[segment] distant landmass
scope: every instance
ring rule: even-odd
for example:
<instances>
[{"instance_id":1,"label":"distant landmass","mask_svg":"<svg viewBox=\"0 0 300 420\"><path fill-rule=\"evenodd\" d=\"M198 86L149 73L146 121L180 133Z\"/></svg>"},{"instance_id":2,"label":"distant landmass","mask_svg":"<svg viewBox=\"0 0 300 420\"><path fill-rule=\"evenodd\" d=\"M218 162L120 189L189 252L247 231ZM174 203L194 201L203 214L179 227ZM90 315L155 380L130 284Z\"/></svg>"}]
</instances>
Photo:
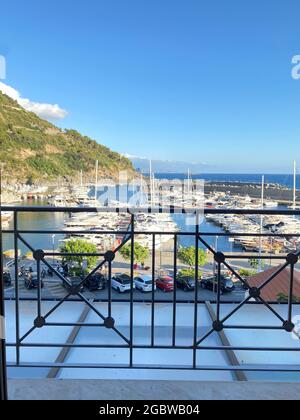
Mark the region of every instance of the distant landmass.
<instances>
[{"instance_id":1,"label":"distant landmass","mask_svg":"<svg viewBox=\"0 0 300 420\"><path fill-rule=\"evenodd\" d=\"M201 163L190 163L179 161L156 160L152 160L152 170L157 173L187 173L189 169L192 172L196 174L213 171L216 169L215 167ZM145 173L149 173L150 169L150 163L149 159L141 158L127 155L133 164L136 170Z\"/></svg>"},{"instance_id":2,"label":"distant landmass","mask_svg":"<svg viewBox=\"0 0 300 420\"><path fill-rule=\"evenodd\" d=\"M78 180L78 173L82 170L86 177L95 173L95 161L99 159L99 176L117 179L119 171L126 170L134 175L135 171L130 160L74 130L63 130L40 118L35 114L27 111L11 98L0 92L0 163L4 165L3 176L13 182L36 182L53 183L58 177L62 177L65 181L72 181L76 176Z\"/></svg>"}]
</instances>

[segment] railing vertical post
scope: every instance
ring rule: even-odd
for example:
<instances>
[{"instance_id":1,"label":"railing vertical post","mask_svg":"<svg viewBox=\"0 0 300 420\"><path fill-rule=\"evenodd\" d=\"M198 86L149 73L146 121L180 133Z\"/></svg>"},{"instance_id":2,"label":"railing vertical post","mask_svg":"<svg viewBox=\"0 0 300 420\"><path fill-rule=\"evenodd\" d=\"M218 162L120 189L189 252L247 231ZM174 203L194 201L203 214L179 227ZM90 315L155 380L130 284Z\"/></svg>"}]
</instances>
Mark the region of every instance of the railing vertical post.
<instances>
[{"instance_id":1,"label":"railing vertical post","mask_svg":"<svg viewBox=\"0 0 300 420\"><path fill-rule=\"evenodd\" d=\"M132 213L131 218L131 279L130 300L130 367L134 366L133 365L133 301L134 281L134 273L135 255L134 250L135 252L135 218L134 213Z\"/></svg>"},{"instance_id":2,"label":"railing vertical post","mask_svg":"<svg viewBox=\"0 0 300 420\"><path fill-rule=\"evenodd\" d=\"M156 235L152 233L152 289L151 310L151 346L154 347L155 343L155 280L156 260Z\"/></svg>"},{"instance_id":3,"label":"railing vertical post","mask_svg":"<svg viewBox=\"0 0 300 420\"><path fill-rule=\"evenodd\" d=\"M112 318L112 264L110 260L108 263L108 317Z\"/></svg>"},{"instance_id":4,"label":"railing vertical post","mask_svg":"<svg viewBox=\"0 0 300 420\"><path fill-rule=\"evenodd\" d=\"M176 233L174 236L174 261L173 259L174 270L173 275L174 273L173 298L173 331L172 344L174 348L176 345L176 326L177 306L177 290L176 286L177 280L177 267L178 241L178 237Z\"/></svg>"},{"instance_id":5,"label":"railing vertical post","mask_svg":"<svg viewBox=\"0 0 300 420\"><path fill-rule=\"evenodd\" d=\"M198 290L199 268L199 233L200 235L199 228L199 214L197 211L195 218L196 227L195 230L195 253L196 251L195 260L195 285L194 308L194 334L193 357L193 368L196 369L197 365L197 341L198 319Z\"/></svg>"},{"instance_id":6,"label":"railing vertical post","mask_svg":"<svg viewBox=\"0 0 300 420\"><path fill-rule=\"evenodd\" d=\"M290 267L290 283L289 287L288 304L288 320L291 324L292 321L293 315L293 308L294 298L293 294L294 286L294 277L295 265L292 263Z\"/></svg>"},{"instance_id":7,"label":"railing vertical post","mask_svg":"<svg viewBox=\"0 0 300 420\"><path fill-rule=\"evenodd\" d=\"M42 300L41 291L42 286L41 271L41 264L40 260L37 260L37 276L38 280L37 299L37 308L38 318L41 318L42 312L42 305L41 298Z\"/></svg>"},{"instance_id":8,"label":"railing vertical post","mask_svg":"<svg viewBox=\"0 0 300 420\"><path fill-rule=\"evenodd\" d=\"M220 319L221 301L221 266L220 262L218 262L217 269L217 320L219 323Z\"/></svg>"},{"instance_id":9,"label":"railing vertical post","mask_svg":"<svg viewBox=\"0 0 300 420\"><path fill-rule=\"evenodd\" d=\"M0 400L4 401L8 399L7 382L6 359L6 353L5 330L5 318L4 295L4 276L3 247L2 219L2 215L1 210L2 210L1 193L1 188L0 190L0 336L0 396ZM0 175L0 189L1 187L1 173Z\"/></svg>"},{"instance_id":10,"label":"railing vertical post","mask_svg":"<svg viewBox=\"0 0 300 420\"><path fill-rule=\"evenodd\" d=\"M19 279L18 275L19 273L19 269L18 264L19 266L18 257L18 213L15 209L14 214L14 254L15 276L15 311L16 333L16 362L18 366L20 362L20 324L19 303Z\"/></svg>"}]
</instances>

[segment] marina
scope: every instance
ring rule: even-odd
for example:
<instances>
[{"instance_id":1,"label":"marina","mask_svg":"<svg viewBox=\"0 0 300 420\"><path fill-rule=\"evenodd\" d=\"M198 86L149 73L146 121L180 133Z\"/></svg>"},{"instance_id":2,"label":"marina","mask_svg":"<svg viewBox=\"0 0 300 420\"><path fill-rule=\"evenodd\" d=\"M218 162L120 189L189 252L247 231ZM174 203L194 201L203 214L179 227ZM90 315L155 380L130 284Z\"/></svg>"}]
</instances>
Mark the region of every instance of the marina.
<instances>
[{"instance_id":1,"label":"marina","mask_svg":"<svg viewBox=\"0 0 300 420\"><path fill-rule=\"evenodd\" d=\"M298 217L288 216L264 216L261 221L261 217L243 215L208 215L202 220L200 228L203 233L208 231L214 232L216 236L207 238L208 243L215 248L217 241L220 248L227 252L237 251L241 250L268 253L275 253L292 252L300 247L300 238L291 236L300 233L300 221ZM65 241L78 237L83 238L95 244L99 250L112 249L119 245L124 235L109 234L101 235L101 231L115 231L126 232L130 224L130 216L126 213L106 213L100 213L65 214L61 213L45 214L41 213L34 216L29 213L20 213L19 227L29 229L61 230L61 235L56 235L54 239L47 235L27 235L35 247L46 249L58 248ZM193 216L188 216L181 214L141 214L137 215L135 230L145 232L136 239L140 244L150 249L152 248L152 235L146 232L178 232L179 243L184 246L194 245L193 239L186 236L180 236L180 232L193 232L195 228L193 224ZM232 196L221 193L216 193L205 198L205 207L220 209L258 209L262 207L260 203L247 197ZM12 213L6 212L2 214L2 224L4 229L13 229ZM156 249L173 240L173 235L156 235ZM280 238L270 237L262 240L246 235L260 233L287 235ZM11 236L6 234L4 240L4 250L13 249L13 244ZM231 241L219 235L225 232L234 235ZM20 243L21 252L25 253L29 251ZM36 206L48 204L40 201ZM286 207L279 206L278 209L286 209ZM80 231L88 231L88 233L80 233ZM89 203L92 208L93 200ZM31 204L30 200L27 204Z\"/></svg>"},{"instance_id":2,"label":"marina","mask_svg":"<svg viewBox=\"0 0 300 420\"><path fill-rule=\"evenodd\" d=\"M82 171L79 174L79 182L72 185L64 185L59 181L57 187L51 189L41 186L16 186L14 190L28 198L22 205L46 205L57 208L68 207L93 208L101 209L101 212L68 214L56 213L37 216L32 221L30 214L20 214L20 227L29 225L33 222L32 229L61 230L61 235L42 236L35 245L45 249L58 249L62 244L75 238L82 238L94 244L99 251L112 250L120 245L130 227L130 214L117 211L105 212L105 208L123 208L134 207L137 212L135 223L135 230L142 233L137 236L136 241L141 245L151 250L153 246L153 232L161 232L161 235L155 235L155 249L166 248L174 239L174 233L177 233L180 246L194 246L193 239L185 235L180 235L180 232L193 232L195 228L195 215L193 210L200 212L206 208L256 210L264 208L269 209L288 209L267 195L268 184L265 175L261 177L259 198L253 198L248 193L244 195L229 191L205 192L205 183L200 181L189 172L184 180L180 180L179 173L167 182L163 175L154 175L151 160L149 177L140 176L128 184L105 183L99 176L99 164L96 160L94 183L86 183ZM219 247L227 252L244 251L272 254L293 252L300 247L300 238L294 235L300 233L300 221L298 217L290 216L264 216L211 214L201 218L201 232L215 232L215 237L206 238L209 245L215 249ZM191 209L191 214L185 214L175 211L175 214L150 212L146 214L138 211L146 207L153 209L169 208L180 209ZM288 207L297 209L297 167L294 161L293 173L292 204ZM12 213L2 211L2 226L6 229L13 229ZM5 234L4 250L13 248L11 239ZM256 237L252 234L265 234L267 237ZM225 232L230 234L230 238L220 235ZM28 252L21 243L21 252ZM36 200L37 195L41 194L40 199Z\"/></svg>"}]
</instances>

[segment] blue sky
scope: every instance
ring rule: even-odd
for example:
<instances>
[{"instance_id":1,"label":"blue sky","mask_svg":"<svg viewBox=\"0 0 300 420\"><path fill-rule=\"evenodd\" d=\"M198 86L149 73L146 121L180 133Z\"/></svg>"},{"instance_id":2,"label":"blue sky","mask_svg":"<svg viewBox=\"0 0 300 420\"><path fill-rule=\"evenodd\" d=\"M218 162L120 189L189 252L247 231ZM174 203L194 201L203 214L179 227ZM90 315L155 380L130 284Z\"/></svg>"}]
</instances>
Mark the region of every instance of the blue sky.
<instances>
[{"instance_id":1,"label":"blue sky","mask_svg":"<svg viewBox=\"0 0 300 420\"><path fill-rule=\"evenodd\" d=\"M20 1L12 0L1 5L0 52L7 59L7 84L21 92L22 96L33 101L55 104L68 111L68 116L56 123L63 127L72 127L119 152L156 159L181 160L206 163L221 172L281 172L290 170L292 159L300 157L300 81L291 79L292 56L300 53L300 4L298 0L225 0L88 0L84 1L56 0L45 2L34 0Z\"/></svg>"}]
</instances>

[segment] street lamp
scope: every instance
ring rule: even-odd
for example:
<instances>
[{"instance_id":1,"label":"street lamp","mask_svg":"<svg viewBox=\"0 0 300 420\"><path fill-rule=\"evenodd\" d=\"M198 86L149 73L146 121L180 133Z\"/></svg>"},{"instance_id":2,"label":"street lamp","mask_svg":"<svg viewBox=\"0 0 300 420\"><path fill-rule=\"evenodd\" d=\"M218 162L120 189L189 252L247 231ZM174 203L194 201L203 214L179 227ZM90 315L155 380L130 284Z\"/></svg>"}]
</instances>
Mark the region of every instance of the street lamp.
<instances>
[{"instance_id":1,"label":"street lamp","mask_svg":"<svg viewBox=\"0 0 300 420\"><path fill-rule=\"evenodd\" d=\"M213 271L214 277L213 288L214 288L213 292L216 293L215 286L216 269L216 262L214 258L214 266ZM218 241L219 237L217 235L215 238L215 251L217 254L218 250Z\"/></svg>"},{"instance_id":2,"label":"street lamp","mask_svg":"<svg viewBox=\"0 0 300 420\"><path fill-rule=\"evenodd\" d=\"M56 235L54 233L52 236L52 244L53 258L53 264L54 266L55 256L54 258L55 246L55 239Z\"/></svg>"},{"instance_id":3,"label":"street lamp","mask_svg":"<svg viewBox=\"0 0 300 420\"><path fill-rule=\"evenodd\" d=\"M230 244L230 252L232 255L233 251L233 248L234 238L229 238L228 240Z\"/></svg>"},{"instance_id":4,"label":"street lamp","mask_svg":"<svg viewBox=\"0 0 300 420\"><path fill-rule=\"evenodd\" d=\"M218 250L218 241L219 237L217 235L215 238L215 245L214 249L215 247L215 251L217 254ZM215 276L216 274L216 262L214 258L214 265L213 272Z\"/></svg>"}]
</instances>

